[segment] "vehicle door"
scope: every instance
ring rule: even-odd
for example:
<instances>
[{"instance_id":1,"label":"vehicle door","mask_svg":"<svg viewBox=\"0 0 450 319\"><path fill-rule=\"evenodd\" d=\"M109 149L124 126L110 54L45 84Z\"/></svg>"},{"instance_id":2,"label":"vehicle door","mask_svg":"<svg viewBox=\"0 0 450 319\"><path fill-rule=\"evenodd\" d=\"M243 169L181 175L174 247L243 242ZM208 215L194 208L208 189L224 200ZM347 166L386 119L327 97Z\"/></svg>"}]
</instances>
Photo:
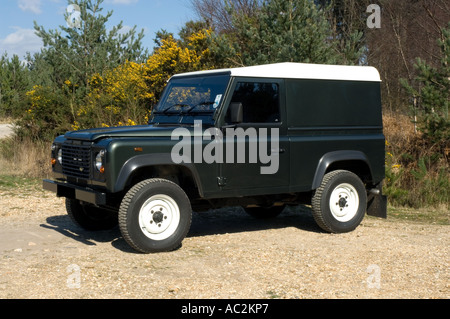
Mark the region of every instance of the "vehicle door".
<instances>
[{"instance_id":1,"label":"vehicle door","mask_svg":"<svg viewBox=\"0 0 450 319\"><path fill-rule=\"evenodd\" d=\"M284 192L289 185L289 144L286 138L285 123L285 112L284 81L279 79L245 78L235 78L231 86L231 95L225 103L228 107L225 113L222 128L224 147L224 160L219 169L219 183L223 191L230 191L236 195L244 195L261 194L267 192L273 193L277 189ZM241 112L237 118L235 112Z\"/></svg>"}]
</instances>

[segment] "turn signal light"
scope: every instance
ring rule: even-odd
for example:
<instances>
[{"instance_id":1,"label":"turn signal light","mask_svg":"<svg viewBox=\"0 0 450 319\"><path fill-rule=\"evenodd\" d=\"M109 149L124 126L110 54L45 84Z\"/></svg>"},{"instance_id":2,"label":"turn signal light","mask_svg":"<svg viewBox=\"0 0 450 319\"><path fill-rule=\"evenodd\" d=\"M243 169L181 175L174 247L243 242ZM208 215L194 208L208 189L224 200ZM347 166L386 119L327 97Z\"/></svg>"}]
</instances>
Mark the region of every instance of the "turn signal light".
<instances>
[{"instance_id":1,"label":"turn signal light","mask_svg":"<svg viewBox=\"0 0 450 319\"><path fill-rule=\"evenodd\" d=\"M52 158L51 161L52 166L56 165L57 161L55 158Z\"/></svg>"}]
</instances>

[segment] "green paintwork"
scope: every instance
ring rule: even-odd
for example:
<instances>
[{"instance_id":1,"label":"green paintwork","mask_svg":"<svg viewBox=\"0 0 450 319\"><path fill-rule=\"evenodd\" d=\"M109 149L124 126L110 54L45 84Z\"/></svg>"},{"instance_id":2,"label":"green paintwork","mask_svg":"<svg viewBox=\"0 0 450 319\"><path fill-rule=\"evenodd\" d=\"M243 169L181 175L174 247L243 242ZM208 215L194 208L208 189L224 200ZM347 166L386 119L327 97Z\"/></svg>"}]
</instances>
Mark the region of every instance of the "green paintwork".
<instances>
[{"instance_id":1,"label":"green paintwork","mask_svg":"<svg viewBox=\"0 0 450 319\"><path fill-rule=\"evenodd\" d=\"M316 182L321 180L325 171L332 165L349 168L355 167L367 173L365 183L378 185L384 179L384 152L385 142L383 134L381 114L380 82L351 81L236 78L232 77L221 103L214 117L216 127L225 133L224 118L237 81L262 81L278 83L280 90L280 110L281 121L274 124L252 124L253 128L278 128L280 137L279 152L279 168L275 175L260 175L261 163L188 163L180 165L192 172L199 189L200 197L207 199L308 192L314 189ZM105 172L101 179L86 182L87 185L106 193L120 193L126 185L128 176L147 166L160 165L177 165L169 160L171 151L178 140L171 140L171 133L178 125L164 126L153 123L153 125L113 128L101 128L67 133L54 141L59 145L69 140L91 143L93 147L106 149ZM251 125L238 124L234 126L246 129ZM55 166L56 176L63 178L60 171ZM195 133L194 127L184 125L190 132ZM204 148L210 141L203 141ZM230 142L225 137L225 143Z\"/></svg>"}]
</instances>

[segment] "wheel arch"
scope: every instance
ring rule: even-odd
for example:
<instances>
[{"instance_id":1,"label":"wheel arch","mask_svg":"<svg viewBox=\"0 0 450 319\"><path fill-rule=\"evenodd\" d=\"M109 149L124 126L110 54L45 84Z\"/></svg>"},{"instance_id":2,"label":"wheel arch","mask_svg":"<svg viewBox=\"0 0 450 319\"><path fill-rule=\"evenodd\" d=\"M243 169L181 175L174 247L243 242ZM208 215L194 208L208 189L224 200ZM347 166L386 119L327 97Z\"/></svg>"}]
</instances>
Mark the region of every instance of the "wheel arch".
<instances>
[{"instance_id":1,"label":"wheel arch","mask_svg":"<svg viewBox=\"0 0 450 319\"><path fill-rule=\"evenodd\" d=\"M199 178L198 172L193 164L185 163L177 164L173 163L169 154L149 154L147 155L142 155L131 158L124 164L119 173L114 188L115 192L125 191L137 183L149 178L164 178L174 182L184 189L189 196L195 196L191 190L197 189L198 196L203 196L203 190Z\"/></svg>"},{"instance_id":2,"label":"wheel arch","mask_svg":"<svg viewBox=\"0 0 450 319\"><path fill-rule=\"evenodd\" d=\"M341 151L335 151L324 154L319 162L313 179L312 190L318 189L326 173L336 170L346 170L355 173L365 183L370 183L372 180L372 172L368 158L362 151L345 150Z\"/></svg>"}]
</instances>

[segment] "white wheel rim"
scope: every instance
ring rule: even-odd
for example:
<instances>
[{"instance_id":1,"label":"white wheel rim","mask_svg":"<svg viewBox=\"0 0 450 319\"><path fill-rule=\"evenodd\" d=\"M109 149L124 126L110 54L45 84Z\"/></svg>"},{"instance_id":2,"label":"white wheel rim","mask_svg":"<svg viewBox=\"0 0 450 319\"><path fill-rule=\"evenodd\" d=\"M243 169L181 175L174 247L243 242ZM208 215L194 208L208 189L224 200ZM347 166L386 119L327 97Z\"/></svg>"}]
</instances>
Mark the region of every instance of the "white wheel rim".
<instances>
[{"instance_id":1,"label":"white wheel rim","mask_svg":"<svg viewBox=\"0 0 450 319\"><path fill-rule=\"evenodd\" d=\"M178 206L174 199L167 195L159 194L151 197L147 200L145 202L142 206L139 213L139 224L142 231L147 237L153 240L164 240L171 236L176 230L180 221L180 211Z\"/></svg>"},{"instance_id":2,"label":"white wheel rim","mask_svg":"<svg viewBox=\"0 0 450 319\"><path fill-rule=\"evenodd\" d=\"M341 222L345 222L349 221L356 216L359 208L359 197L357 192L355 188L350 184L345 183L339 185L335 188L331 194L329 204L331 213L335 219Z\"/></svg>"}]
</instances>

